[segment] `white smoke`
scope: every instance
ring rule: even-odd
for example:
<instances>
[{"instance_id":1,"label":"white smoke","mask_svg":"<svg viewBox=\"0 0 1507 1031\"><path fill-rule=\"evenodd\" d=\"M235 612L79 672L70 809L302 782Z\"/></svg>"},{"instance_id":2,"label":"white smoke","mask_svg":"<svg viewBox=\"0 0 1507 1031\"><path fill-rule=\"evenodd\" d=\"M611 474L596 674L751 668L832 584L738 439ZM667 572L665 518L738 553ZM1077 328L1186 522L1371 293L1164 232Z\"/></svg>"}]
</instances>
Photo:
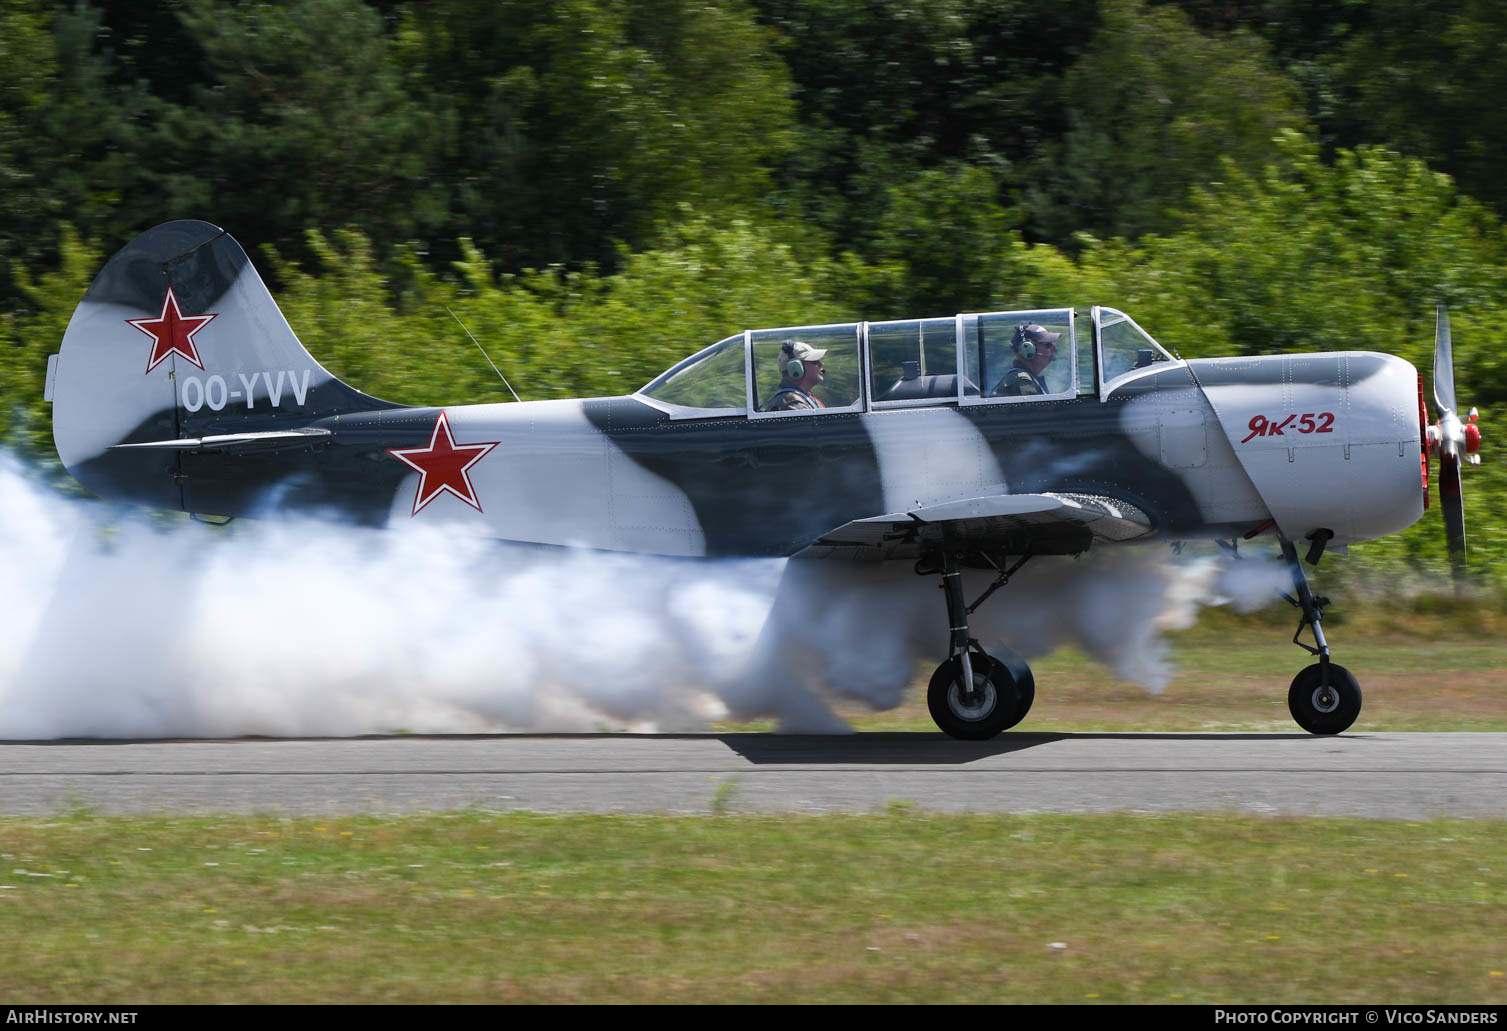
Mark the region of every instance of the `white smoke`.
<instances>
[{"instance_id":1,"label":"white smoke","mask_svg":"<svg viewBox=\"0 0 1507 1031\"><path fill-rule=\"evenodd\" d=\"M353 735L367 733L698 729L725 715L774 718L788 731L846 730L827 704L835 694L893 708L913 679L945 657L947 610L935 576L914 577L907 566L761 560L697 561L512 546L415 527L398 532L359 530L312 521L243 521L225 531L190 522L160 526L141 513L64 499L30 481L20 464L0 454L0 739ZM974 615L974 633L986 646L1004 644L1028 658L1074 643L1123 676L1159 690L1171 673L1160 631L1189 624L1197 608L1243 585L1216 560L1173 565L1160 550L1114 550L1079 560L1037 558ZM971 601L989 581L980 573L967 583Z\"/></svg>"},{"instance_id":2,"label":"white smoke","mask_svg":"<svg viewBox=\"0 0 1507 1031\"><path fill-rule=\"evenodd\" d=\"M1079 558L1045 557L1033 559L970 617L970 631L991 653L1001 645L1029 660L1072 645L1108 667L1117 677L1138 683L1154 694L1164 690L1174 671L1164 632L1192 627L1200 607L1230 604L1245 612L1274 601L1277 588L1291 583L1279 564L1205 557L1173 562L1164 546L1108 548ZM787 571L766 635L786 646L777 659L761 661L754 683L775 679L765 667L775 667L815 694L823 685L881 708L894 707L921 662L930 669L946 654L945 603L937 577L898 575L896 566L857 566L835 563L793 563ZM965 571L965 597L971 604L989 586L993 573Z\"/></svg>"}]
</instances>

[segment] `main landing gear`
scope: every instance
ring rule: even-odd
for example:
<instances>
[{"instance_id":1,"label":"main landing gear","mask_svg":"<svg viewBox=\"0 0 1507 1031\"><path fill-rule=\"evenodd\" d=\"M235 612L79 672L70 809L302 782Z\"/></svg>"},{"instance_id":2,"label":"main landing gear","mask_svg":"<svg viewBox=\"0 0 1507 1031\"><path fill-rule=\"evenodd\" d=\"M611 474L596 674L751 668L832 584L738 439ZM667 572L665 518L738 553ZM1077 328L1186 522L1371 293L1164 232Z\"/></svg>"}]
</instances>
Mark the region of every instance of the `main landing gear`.
<instances>
[{"instance_id":1,"label":"main landing gear","mask_svg":"<svg viewBox=\"0 0 1507 1031\"><path fill-rule=\"evenodd\" d=\"M947 603L950 636L949 658L940 665L931 678L927 694L929 711L940 730L955 738L973 740L989 739L1022 721L1034 700L1034 678L1026 662L1007 650L998 656L990 656L969 633L968 616L1025 564L1029 555L1005 570L986 555L978 556L999 573L995 581L971 606L964 602L959 553L945 547L936 558L916 563L917 574L940 574Z\"/></svg>"},{"instance_id":2,"label":"main landing gear","mask_svg":"<svg viewBox=\"0 0 1507 1031\"><path fill-rule=\"evenodd\" d=\"M1282 537L1280 546L1290 572L1297 597L1283 596L1301 611L1300 621L1292 641L1320 660L1300 671L1291 684L1288 697L1289 709L1295 721L1305 730L1314 734L1338 734L1351 726L1361 710L1362 694L1356 678L1344 667L1330 661L1330 653L1321 625L1324 609L1330 599L1312 594L1292 542ZM1316 565L1329 536L1327 531L1317 531L1307 557L1308 562ZM1310 646L1299 640L1305 627L1311 628L1315 646Z\"/></svg>"}]
</instances>

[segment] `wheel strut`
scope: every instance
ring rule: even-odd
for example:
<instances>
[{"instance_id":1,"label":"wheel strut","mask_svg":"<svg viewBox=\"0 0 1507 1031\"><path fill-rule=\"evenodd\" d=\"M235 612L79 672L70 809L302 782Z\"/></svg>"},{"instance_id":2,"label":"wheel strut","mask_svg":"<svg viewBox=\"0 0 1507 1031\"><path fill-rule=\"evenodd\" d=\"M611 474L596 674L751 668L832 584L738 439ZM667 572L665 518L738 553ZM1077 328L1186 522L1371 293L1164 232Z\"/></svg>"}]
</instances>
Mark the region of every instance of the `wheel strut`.
<instances>
[{"instance_id":1,"label":"wheel strut","mask_svg":"<svg viewBox=\"0 0 1507 1031\"><path fill-rule=\"evenodd\" d=\"M1007 569L986 554L975 552L999 574L995 580L972 605L968 605L963 591L961 570L962 552L946 546L916 564L916 573L924 575L939 573L947 604L949 632L949 656L935 671L928 686L928 707L939 728L956 739L985 740L1022 721L1034 701L1034 679L1028 665L1004 648L1001 656L990 656L971 635L968 617L1025 563L1026 557Z\"/></svg>"},{"instance_id":2,"label":"wheel strut","mask_svg":"<svg viewBox=\"0 0 1507 1031\"><path fill-rule=\"evenodd\" d=\"M941 580L947 603L949 631L949 657L961 657L966 683L971 683L972 670L969 655L970 648L982 651L982 646L971 636L968 617L1013 576L1030 559L1030 554L1021 558L1007 569L985 554L981 556L999 575L971 605L967 604L963 591L958 551L945 547L941 552Z\"/></svg>"},{"instance_id":3,"label":"wheel strut","mask_svg":"<svg viewBox=\"0 0 1507 1031\"><path fill-rule=\"evenodd\" d=\"M971 610L966 606L957 554L953 550L944 548L942 552L942 568L941 577L947 605L949 630L949 658L958 657L962 666L964 691L971 692L974 681L969 646L974 643L970 635L968 618Z\"/></svg>"},{"instance_id":4,"label":"wheel strut","mask_svg":"<svg viewBox=\"0 0 1507 1031\"><path fill-rule=\"evenodd\" d=\"M1285 536L1280 538L1280 546L1291 576L1297 598L1282 596L1301 611L1300 620L1292 642L1319 659L1320 675L1319 687L1327 690L1330 682L1330 650L1321 625L1324 609L1330 602L1329 598L1313 594L1299 562L1294 544ZM1311 628L1315 646L1309 646L1300 639L1305 628Z\"/></svg>"},{"instance_id":5,"label":"wheel strut","mask_svg":"<svg viewBox=\"0 0 1507 1031\"><path fill-rule=\"evenodd\" d=\"M1313 594L1300 564L1294 543L1284 536L1279 538L1281 549L1289 570L1297 597L1281 595L1302 612L1293 642L1320 660L1297 673L1290 687L1288 698L1289 710L1297 723L1310 733L1324 735L1341 733L1352 725L1362 708L1362 694L1356 678L1344 667L1331 662L1330 652L1321 624L1329 599ZM1326 530L1319 530L1310 538L1314 543L1307 556L1310 564L1316 564L1332 534ZM1300 639L1305 628L1310 628L1316 645L1310 647Z\"/></svg>"}]
</instances>

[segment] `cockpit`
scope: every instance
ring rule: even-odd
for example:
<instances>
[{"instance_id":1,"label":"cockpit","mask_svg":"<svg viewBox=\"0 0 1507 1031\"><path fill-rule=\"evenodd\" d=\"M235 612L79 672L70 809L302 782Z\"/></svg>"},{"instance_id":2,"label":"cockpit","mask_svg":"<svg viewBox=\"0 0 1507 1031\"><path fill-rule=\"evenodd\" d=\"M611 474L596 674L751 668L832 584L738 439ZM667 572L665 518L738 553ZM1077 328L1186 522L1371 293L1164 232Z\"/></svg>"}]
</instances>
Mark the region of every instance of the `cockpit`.
<instances>
[{"instance_id":1,"label":"cockpit","mask_svg":"<svg viewBox=\"0 0 1507 1031\"><path fill-rule=\"evenodd\" d=\"M1096 306L1087 312L1070 308L960 314L950 317L745 330L718 342L677 363L633 395L676 418L747 416L752 419L922 406L1027 403L1098 395L1102 401L1121 382L1152 366L1177 360L1122 311ZM793 406L774 403L780 393L800 392L802 403Z\"/></svg>"}]
</instances>

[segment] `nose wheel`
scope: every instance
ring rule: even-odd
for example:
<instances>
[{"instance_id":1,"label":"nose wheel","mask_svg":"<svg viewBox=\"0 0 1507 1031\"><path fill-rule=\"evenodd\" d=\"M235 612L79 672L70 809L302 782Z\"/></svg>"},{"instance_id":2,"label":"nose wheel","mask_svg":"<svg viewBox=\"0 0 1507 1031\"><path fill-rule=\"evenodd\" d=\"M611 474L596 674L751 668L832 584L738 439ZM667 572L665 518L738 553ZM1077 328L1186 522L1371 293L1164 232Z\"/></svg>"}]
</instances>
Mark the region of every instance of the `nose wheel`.
<instances>
[{"instance_id":1,"label":"nose wheel","mask_svg":"<svg viewBox=\"0 0 1507 1031\"><path fill-rule=\"evenodd\" d=\"M1327 683L1321 664L1315 663L1302 670L1292 681L1288 698L1289 710L1294 719L1304 730L1317 735L1338 734L1350 727L1361 711L1362 697L1358 681L1346 668L1331 662L1328 666Z\"/></svg>"}]
</instances>

